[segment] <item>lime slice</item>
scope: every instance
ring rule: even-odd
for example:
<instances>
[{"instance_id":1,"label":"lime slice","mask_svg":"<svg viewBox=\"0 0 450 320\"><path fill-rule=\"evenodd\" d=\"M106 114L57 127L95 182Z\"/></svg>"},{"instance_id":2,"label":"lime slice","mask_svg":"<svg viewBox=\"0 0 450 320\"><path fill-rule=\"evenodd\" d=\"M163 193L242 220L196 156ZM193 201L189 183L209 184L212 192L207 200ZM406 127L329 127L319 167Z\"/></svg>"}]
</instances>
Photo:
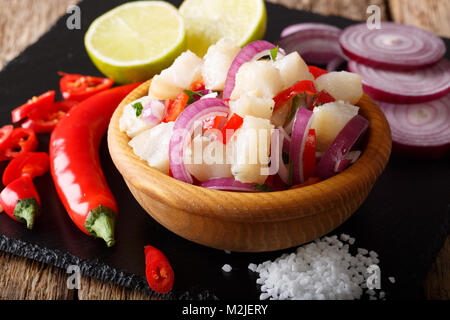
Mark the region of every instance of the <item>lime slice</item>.
<instances>
[{"instance_id":1,"label":"lime slice","mask_svg":"<svg viewBox=\"0 0 450 320\"><path fill-rule=\"evenodd\" d=\"M265 5L263 0L185 0L182 4L179 10L185 22L188 40L188 49L196 53L197 55L202 56L206 53L209 46L216 43L220 38L225 37L234 41L238 46L243 46L250 42L262 39L266 31L267 17Z\"/></svg>"},{"instance_id":2,"label":"lime slice","mask_svg":"<svg viewBox=\"0 0 450 320\"><path fill-rule=\"evenodd\" d=\"M85 47L90 57L99 70L107 76L112 78L118 83L126 83L144 81L171 65L176 58L186 49L186 36L183 19L179 14L177 9L169 3L161 1L135 1L119 6L96 19L89 28L85 36Z\"/></svg>"}]
</instances>

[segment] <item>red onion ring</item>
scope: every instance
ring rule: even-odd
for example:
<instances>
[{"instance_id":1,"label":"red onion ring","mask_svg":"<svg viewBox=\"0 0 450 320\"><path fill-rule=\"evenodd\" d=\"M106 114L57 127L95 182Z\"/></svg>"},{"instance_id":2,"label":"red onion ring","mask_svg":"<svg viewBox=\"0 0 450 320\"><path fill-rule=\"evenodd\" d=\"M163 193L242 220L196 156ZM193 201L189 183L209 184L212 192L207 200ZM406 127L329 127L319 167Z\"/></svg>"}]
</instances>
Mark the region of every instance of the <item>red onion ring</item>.
<instances>
[{"instance_id":1,"label":"red onion ring","mask_svg":"<svg viewBox=\"0 0 450 320\"><path fill-rule=\"evenodd\" d=\"M337 70L339 66L345 62L347 60L341 57L337 57L328 62L326 69L328 72L332 72Z\"/></svg>"},{"instance_id":2,"label":"red onion ring","mask_svg":"<svg viewBox=\"0 0 450 320\"><path fill-rule=\"evenodd\" d=\"M290 151L291 138L284 128L280 126L280 127L276 128L279 130L280 135L283 139L282 140L283 144L282 145L282 152L283 152L289 155Z\"/></svg>"},{"instance_id":3,"label":"red onion ring","mask_svg":"<svg viewBox=\"0 0 450 320\"><path fill-rule=\"evenodd\" d=\"M338 41L342 30L334 26L322 24L308 23L306 24L300 24L292 26L292 29L283 33L288 35L278 40L278 45L285 50L288 54L296 50L307 63L323 65L338 57L344 57ZM292 32L297 29L299 31Z\"/></svg>"},{"instance_id":4,"label":"red onion ring","mask_svg":"<svg viewBox=\"0 0 450 320\"><path fill-rule=\"evenodd\" d=\"M227 77L224 88L223 97L225 100L230 98L235 86L236 75L242 65L247 62L257 60L265 56L270 55L270 50L271 50L277 47L273 44L263 40L258 40L260 41L255 41L245 46L234 59L229 69ZM284 54L281 50L278 53L279 56L283 56Z\"/></svg>"},{"instance_id":5,"label":"red onion ring","mask_svg":"<svg viewBox=\"0 0 450 320\"><path fill-rule=\"evenodd\" d=\"M159 124L164 116L164 112L165 108L164 102L163 102L159 100L153 100L148 103L148 104L144 106L142 113L143 120L147 122L150 125L155 125Z\"/></svg>"},{"instance_id":6,"label":"red onion ring","mask_svg":"<svg viewBox=\"0 0 450 320\"><path fill-rule=\"evenodd\" d=\"M398 153L402 153L414 155L422 155L432 157L440 157L450 153L450 94L440 99L425 103L405 105L398 105L381 102L377 103L383 111L390 125L393 143L393 150Z\"/></svg>"},{"instance_id":7,"label":"red onion ring","mask_svg":"<svg viewBox=\"0 0 450 320\"><path fill-rule=\"evenodd\" d=\"M226 191L249 192L258 192L254 187L257 185L254 183L243 183L236 180L232 178L217 178L201 183L200 186L205 188Z\"/></svg>"},{"instance_id":8,"label":"red onion ring","mask_svg":"<svg viewBox=\"0 0 450 320\"><path fill-rule=\"evenodd\" d=\"M289 185L289 169L288 165L284 164L283 159L282 153L286 151L284 150L290 148L290 138L282 127L280 127L276 129L279 130L279 134L277 136L273 134L272 137L271 146L275 143L274 138L278 138L277 144L276 144L278 147L277 154L279 166L278 171L277 173L281 180L285 185ZM286 147L286 143L289 143L287 146ZM272 160L272 156L271 154L271 158Z\"/></svg>"},{"instance_id":9,"label":"red onion ring","mask_svg":"<svg viewBox=\"0 0 450 320\"><path fill-rule=\"evenodd\" d=\"M184 156L185 146L191 137L194 130L194 126L196 122L202 123L202 120L209 117L220 116L227 117L229 112L229 108L223 100L215 98L208 98L206 99L202 99L188 106L178 117L174 125L173 132L169 146L169 157L170 167L173 177L181 181L192 184L193 180L184 163Z\"/></svg>"},{"instance_id":10,"label":"red onion ring","mask_svg":"<svg viewBox=\"0 0 450 320\"><path fill-rule=\"evenodd\" d=\"M363 88L365 92L375 100L393 103L407 104L425 102L437 99L445 95L450 92L450 62L444 59L430 68L410 71L393 71L377 69L352 61L348 63L348 71L360 74L363 79Z\"/></svg>"},{"instance_id":11,"label":"red onion ring","mask_svg":"<svg viewBox=\"0 0 450 320\"><path fill-rule=\"evenodd\" d=\"M303 155L307 136L312 122L313 116L313 112L309 110L303 108L299 108L295 117L292 131L290 149L290 160L293 164L293 170L292 181L294 185L303 183L305 182L303 168Z\"/></svg>"},{"instance_id":12,"label":"red onion ring","mask_svg":"<svg viewBox=\"0 0 450 320\"><path fill-rule=\"evenodd\" d=\"M341 160L336 162L335 172L338 173L342 172L343 171L350 165L356 162L359 158L361 154L361 151L351 151Z\"/></svg>"},{"instance_id":13,"label":"red onion ring","mask_svg":"<svg viewBox=\"0 0 450 320\"><path fill-rule=\"evenodd\" d=\"M341 131L335 139L332 144L322 157L316 169L318 177L322 180L329 178L335 174L336 164L338 162L345 158L353 146L364 133L367 129L369 125L368 121L360 115L357 115L351 119Z\"/></svg>"},{"instance_id":14,"label":"red onion ring","mask_svg":"<svg viewBox=\"0 0 450 320\"><path fill-rule=\"evenodd\" d=\"M381 22L381 29L368 30L366 23L357 24L349 27L342 32L339 41L344 54L352 60L375 67L402 70L408 70L422 68L433 65L443 58L447 49L442 39L424 30L415 27L398 24L390 22Z\"/></svg>"},{"instance_id":15,"label":"red onion ring","mask_svg":"<svg viewBox=\"0 0 450 320\"><path fill-rule=\"evenodd\" d=\"M283 29L281 33L280 37L283 38L300 31L307 32L312 29L317 30L322 30L330 32L340 33L341 29L335 26L327 24L321 23L299 23L297 24L291 25Z\"/></svg>"}]
</instances>

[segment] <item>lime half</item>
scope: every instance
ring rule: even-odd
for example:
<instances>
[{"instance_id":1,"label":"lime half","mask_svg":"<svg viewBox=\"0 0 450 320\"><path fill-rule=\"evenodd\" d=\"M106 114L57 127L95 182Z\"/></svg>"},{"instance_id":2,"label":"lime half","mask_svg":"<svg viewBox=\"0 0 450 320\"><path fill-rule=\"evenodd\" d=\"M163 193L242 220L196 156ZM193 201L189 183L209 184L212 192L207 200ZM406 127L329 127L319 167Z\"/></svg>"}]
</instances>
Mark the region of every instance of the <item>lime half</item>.
<instances>
[{"instance_id":1,"label":"lime half","mask_svg":"<svg viewBox=\"0 0 450 320\"><path fill-rule=\"evenodd\" d=\"M186 34L183 20L176 8L167 2L159 1L135 1L119 6L96 19L89 28L85 36L85 47L90 57L99 70L107 76L112 78L118 83L126 83L144 81L171 65L176 58L186 49Z\"/></svg>"},{"instance_id":2,"label":"lime half","mask_svg":"<svg viewBox=\"0 0 450 320\"><path fill-rule=\"evenodd\" d=\"M258 40L263 38L266 30L267 20L266 8L263 0L185 0L179 9L185 23L188 37L188 49L196 53L197 55L202 56L206 53L209 46L216 43L220 38L225 37L234 41L238 46L243 46L253 41Z\"/></svg>"}]
</instances>

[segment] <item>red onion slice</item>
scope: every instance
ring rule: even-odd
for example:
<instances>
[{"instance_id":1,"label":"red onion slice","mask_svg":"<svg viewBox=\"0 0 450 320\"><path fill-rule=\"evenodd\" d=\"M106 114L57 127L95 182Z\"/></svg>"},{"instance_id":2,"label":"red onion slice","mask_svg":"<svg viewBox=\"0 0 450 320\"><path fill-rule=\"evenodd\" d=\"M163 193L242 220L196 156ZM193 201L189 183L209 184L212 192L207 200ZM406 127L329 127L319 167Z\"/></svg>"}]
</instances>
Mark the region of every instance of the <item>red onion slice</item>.
<instances>
[{"instance_id":1,"label":"red onion slice","mask_svg":"<svg viewBox=\"0 0 450 320\"><path fill-rule=\"evenodd\" d=\"M258 192L254 187L257 185L254 183L243 183L236 180L232 178L217 178L201 183L200 186L205 188L226 191L249 192Z\"/></svg>"},{"instance_id":2,"label":"red onion slice","mask_svg":"<svg viewBox=\"0 0 450 320\"><path fill-rule=\"evenodd\" d=\"M204 118L219 116L227 117L229 112L229 108L222 99L209 98L207 99L202 99L188 106L178 117L175 123L169 146L169 157L170 167L173 177L179 180L192 184L193 180L184 163L184 154L185 148L191 137L194 130L194 126L197 122L202 125Z\"/></svg>"},{"instance_id":3,"label":"red onion slice","mask_svg":"<svg viewBox=\"0 0 450 320\"><path fill-rule=\"evenodd\" d=\"M298 31L308 32L311 30L322 30L326 32L330 32L339 33L341 32L341 29L335 26L327 24L319 23L300 23L292 25L291 25L285 28L281 33L280 37L283 38L295 33L300 32Z\"/></svg>"},{"instance_id":4,"label":"red onion slice","mask_svg":"<svg viewBox=\"0 0 450 320\"><path fill-rule=\"evenodd\" d=\"M350 165L356 162L359 158L361 154L361 151L351 151L341 160L336 162L335 171L337 173L339 173L343 171Z\"/></svg>"},{"instance_id":5,"label":"red onion slice","mask_svg":"<svg viewBox=\"0 0 450 320\"><path fill-rule=\"evenodd\" d=\"M366 23L357 24L349 27L342 32L339 41L344 53L352 60L376 67L401 70L406 70L422 68L432 65L442 59L446 52L446 48L442 39L424 30L415 27L398 24L390 22L381 22L381 29L368 30Z\"/></svg>"},{"instance_id":6,"label":"red onion slice","mask_svg":"<svg viewBox=\"0 0 450 320\"><path fill-rule=\"evenodd\" d=\"M402 153L414 155L423 155L431 157L441 157L450 152L450 94L440 99L425 103L405 105L398 105L381 102L377 103L383 111L390 125L393 143L393 150L398 153Z\"/></svg>"},{"instance_id":7,"label":"red onion slice","mask_svg":"<svg viewBox=\"0 0 450 320\"><path fill-rule=\"evenodd\" d=\"M313 116L313 112L309 110L303 108L299 108L295 117L292 131L290 149L290 160L293 164L293 168L292 179L293 185L300 184L305 182L303 168L303 155L307 136L312 122Z\"/></svg>"},{"instance_id":8,"label":"red onion slice","mask_svg":"<svg viewBox=\"0 0 450 320\"><path fill-rule=\"evenodd\" d=\"M273 44L263 40L258 40L260 41L255 41L245 46L234 59L229 69L227 77L224 88L223 97L225 100L230 98L235 86L236 75L241 66L245 63L251 61L257 60L265 56L270 55L270 50L271 50L277 47ZM278 55L282 57L285 53L279 51Z\"/></svg>"},{"instance_id":9,"label":"red onion slice","mask_svg":"<svg viewBox=\"0 0 450 320\"><path fill-rule=\"evenodd\" d=\"M163 102L159 100L152 100L143 108L142 115L144 121L151 125L156 125L161 122L161 121L164 116L165 107L164 102Z\"/></svg>"},{"instance_id":10,"label":"red onion slice","mask_svg":"<svg viewBox=\"0 0 450 320\"><path fill-rule=\"evenodd\" d=\"M343 58L341 57L337 57L328 62L326 69L328 72L332 72L338 70L338 67L343 64L343 63L347 61Z\"/></svg>"},{"instance_id":11,"label":"red onion slice","mask_svg":"<svg viewBox=\"0 0 450 320\"><path fill-rule=\"evenodd\" d=\"M439 98L450 92L450 62L445 59L431 67L424 69L409 71L393 71L377 69L352 61L348 63L348 71L360 74L363 79L363 88L365 92L375 100L393 103L407 104L431 101Z\"/></svg>"},{"instance_id":12,"label":"red onion slice","mask_svg":"<svg viewBox=\"0 0 450 320\"><path fill-rule=\"evenodd\" d=\"M335 174L336 164L338 162L345 158L353 146L364 133L367 129L369 125L368 121L360 115L357 115L348 122L335 139L332 144L322 157L316 169L318 176L321 180L327 179Z\"/></svg>"},{"instance_id":13,"label":"red onion slice","mask_svg":"<svg viewBox=\"0 0 450 320\"><path fill-rule=\"evenodd\" d=\"M290 151L291 138L284 128L280 126L280 127L276 128L279 130L280 135L283 139L282 140L283 144L282 145L282 152L283 152L289 155Z\"/></svg>"},{"instance_id":14,"label":"red onion slice","mask_svg":"<svg viewBox=\"0 0 450 320\"><path fill-rule=\"evenodd\" d=\"M285 36L278 41L278 45L285 50L287 54L296 51L300 54L305 61L312 64L318 64L323 65L338 57L344 57L339 44L339 38L341 31L338 27L322 24L308 23L297 25L287 32L284 31ZM292 31L297 30L296 33Z\"/></svg>"}]
</instances>

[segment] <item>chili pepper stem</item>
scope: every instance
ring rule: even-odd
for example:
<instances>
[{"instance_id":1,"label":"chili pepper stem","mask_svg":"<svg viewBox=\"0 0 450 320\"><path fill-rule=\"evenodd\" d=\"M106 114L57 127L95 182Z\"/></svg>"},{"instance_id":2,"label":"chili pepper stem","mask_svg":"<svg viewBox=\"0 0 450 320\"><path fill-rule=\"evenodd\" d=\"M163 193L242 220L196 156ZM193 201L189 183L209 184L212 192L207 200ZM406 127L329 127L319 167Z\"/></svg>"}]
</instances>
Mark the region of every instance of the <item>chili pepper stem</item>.
<instances>
[{"instance_id":1,"label":"chili pepper stem","mask_svg":"<svg viewBox=\"0 0 450 320\"><path fill-rule=\"evenodd\" d=\"M18 200L13 214L16 219L20 222L22 222L26 224L27 228L31 230L33 228L38 209L39 207L37 202L35 198L32 198L28 199Z\"/></svg>"},{"instance_id":2,"label":"chili pepper stem","mask_svg":"<svg viewBox=\"0 0 450 320\"><path fill-rule=\"evenodd\" d=\"M103 239L108 247L115 245L114 234L116 216L113 210L105 206L99 205L96 209L91 210L86 220L84 225L87 231L93 236Z\"/></svg>"}]
</instances>

